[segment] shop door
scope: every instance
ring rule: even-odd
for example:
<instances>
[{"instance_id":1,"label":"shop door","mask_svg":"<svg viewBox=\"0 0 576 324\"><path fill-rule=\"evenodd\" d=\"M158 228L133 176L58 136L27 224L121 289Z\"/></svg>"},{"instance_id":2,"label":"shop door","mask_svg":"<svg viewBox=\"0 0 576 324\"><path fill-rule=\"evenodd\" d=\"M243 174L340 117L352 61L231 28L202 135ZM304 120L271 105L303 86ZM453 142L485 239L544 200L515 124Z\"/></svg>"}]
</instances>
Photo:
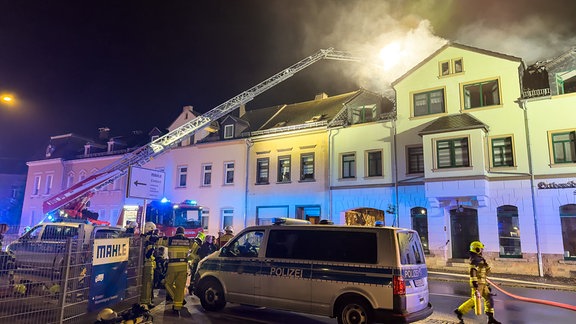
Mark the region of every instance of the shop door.
<instances>
[{"instance_id":1,"label":"shop door","mask_svg":"<svg viewBox=\"0 0 576 324\"><path fill-rule=\"evenodd\" d=\"M468 208L462 208L461 206L460 210L454 209L450 211L451 229L452 255L453 259L469 258L469 249L470 243L479 239L477 210Z\"/></svg>"}]
</instances>

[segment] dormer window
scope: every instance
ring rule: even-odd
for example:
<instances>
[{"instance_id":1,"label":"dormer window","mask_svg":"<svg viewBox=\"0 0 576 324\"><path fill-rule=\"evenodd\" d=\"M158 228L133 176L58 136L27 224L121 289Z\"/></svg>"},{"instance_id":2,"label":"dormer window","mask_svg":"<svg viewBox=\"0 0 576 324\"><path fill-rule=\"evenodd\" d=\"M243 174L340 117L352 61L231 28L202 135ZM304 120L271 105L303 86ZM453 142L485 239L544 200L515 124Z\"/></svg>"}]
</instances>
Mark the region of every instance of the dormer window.
<instances>
[{"instance_id":1,"label":"dormer window","mask_svg":"<svg viewBox=\"0 0 576 324\"><path fill-rule=\"evenodd\" d=\"M234 137L234 126L233 124L229 124L224 126L224 139L229 139Z\"/></svg>"},{"instance_id":2,"label":"dormer window","mask_svg":"<svg viewBox=\"0 0 576 324\"><path fill-rule=\"evenodd\" d=\"M450 75L462 73L464 72L463 65L463 59L461 58L457 58L453 59L439 62L439 73L440 77L450 76Z\"/></svg>"}]
</instances>

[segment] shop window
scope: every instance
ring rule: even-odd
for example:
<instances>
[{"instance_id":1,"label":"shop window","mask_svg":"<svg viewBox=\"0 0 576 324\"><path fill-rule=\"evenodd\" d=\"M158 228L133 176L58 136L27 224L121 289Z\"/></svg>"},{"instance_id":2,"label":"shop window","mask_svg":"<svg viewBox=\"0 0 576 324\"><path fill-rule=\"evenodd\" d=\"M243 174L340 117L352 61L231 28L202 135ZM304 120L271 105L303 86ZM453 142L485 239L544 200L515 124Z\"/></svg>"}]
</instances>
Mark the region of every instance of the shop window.
<instances>
[{"instance_id":1,"label":"shop window","mask_svg":"<svg viewBox=\"0 0 576 324\"><path fill-rule=\"evenodd\" d=\"M507 258L521 258L522 256L520 234L520 229L518 213L518 208L515 206L505 205L497 208L498 228L500 252L500 257Z\"/></svg>"},{"instance_id":2,"label":"shop window","mask_svg":"<svg viewBox=\"0 0 576 324\"><path fill-rule=\"evenodd\" d=\"M423 249L425 254L429 254L430 252L429 246L428 231L428 224L427 209L420 207L416 207L411 209L412 229L418 232L419 234Z\"/></svg>"},{"instance_id":3,"label":"shop window","mask_svg":"<svg viewBox=\"0 0 576 324\"><path fill-rule=\"evenodd\" d=\"M562 232L562 238L564 250L564 259L569 260L576 260L576 204L569 204L560 206L560 213Z\"/></svg>"}]
</instances>

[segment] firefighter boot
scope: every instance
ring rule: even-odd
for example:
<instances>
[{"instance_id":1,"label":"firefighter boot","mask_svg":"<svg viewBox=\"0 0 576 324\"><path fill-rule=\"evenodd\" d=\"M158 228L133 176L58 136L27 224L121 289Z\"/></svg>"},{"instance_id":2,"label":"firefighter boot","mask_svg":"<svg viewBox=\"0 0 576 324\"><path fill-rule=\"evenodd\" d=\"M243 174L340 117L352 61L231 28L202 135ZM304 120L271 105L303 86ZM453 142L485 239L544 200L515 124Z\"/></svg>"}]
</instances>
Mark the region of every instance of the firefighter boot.
<instances>
[{"instance_id":1,"label":"firefighter boot","mask_svg":"<svg viewBox=\"0 0 576 324\"><path fill-rule=\"evenodd\" d=\"M457 309L455 309L454 312L459 320L459 324L464 324L463 317L463 313L461 312Z\"/></svg>"},{"instance_id":2,"label":"firefighter boot","mask_svg":"<svg viewBox=\"0 0 576 324\"><path fill-rule=\"evenodd\" d=\"M486 314L488 317L488 322L486 323L491 324L500 324L502 323L494 318L494 314L489 312L486 312Z\"/></svg>"}]
</instances>

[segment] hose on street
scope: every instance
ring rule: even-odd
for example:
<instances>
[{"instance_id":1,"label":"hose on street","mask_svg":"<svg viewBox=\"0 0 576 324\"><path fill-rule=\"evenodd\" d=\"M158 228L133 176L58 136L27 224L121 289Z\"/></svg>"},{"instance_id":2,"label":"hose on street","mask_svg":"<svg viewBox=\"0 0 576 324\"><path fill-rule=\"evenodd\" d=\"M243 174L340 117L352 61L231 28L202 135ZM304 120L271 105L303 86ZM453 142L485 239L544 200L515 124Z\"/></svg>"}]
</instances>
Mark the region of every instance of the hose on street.
<instances>
[{"instance_id":1,"label":"hose on street","mask_svg":"<svg viewBox=\"0 0 576 324\"><path fill-rule=\"evenodd\" d=\"M566 309L576 311L576 306L552 301L524 297L513 294L506 291L497 285L492 282L491 280L487 279L487 280L490 284L492 286L501 292L510 297L522 301L547 305Z\"/></svg>"}]
</instances>

